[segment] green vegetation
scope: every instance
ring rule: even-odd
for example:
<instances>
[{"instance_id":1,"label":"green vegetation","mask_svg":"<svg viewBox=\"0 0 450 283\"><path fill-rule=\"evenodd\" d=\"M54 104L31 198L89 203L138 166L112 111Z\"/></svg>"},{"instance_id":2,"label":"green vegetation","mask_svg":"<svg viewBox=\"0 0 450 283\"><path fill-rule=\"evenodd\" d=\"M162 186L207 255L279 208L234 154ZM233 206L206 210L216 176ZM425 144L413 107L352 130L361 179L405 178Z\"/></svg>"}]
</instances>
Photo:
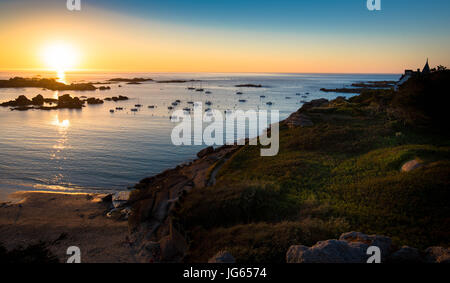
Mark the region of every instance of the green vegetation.
<instances>
[{"instance_id":1,"label":"green vegetation","mask_svg":"<svg viewBox=\"0 0 450 283\"><path fill-rule=\"evenodd\" d=\"M283 262L288 247L293 244L311 245L318 241L338 237L340 233L353 230L390 236L397 245L407 245L423 248L434 245L449 246L450 232L450 191L450 143L448 127L443 121L447 104L441 103L450 77L450 71L442 71L410 80L397 92L390 90L370 90L347 100L340 98L318 107L304 107L298 111L310 117L315 126L290 128L284 122L280 126L280 153L273 157L261 157L259 147L245 146L226 162L217 174L215 186L194 189L185 197L175 216L176 222L182 227L190 243L188 261L205 261L219 250L227 249L240 262ZM401 172L400 168L406 162L415 158L425 165L410 172Z\"/></svg>"}]
</instances>

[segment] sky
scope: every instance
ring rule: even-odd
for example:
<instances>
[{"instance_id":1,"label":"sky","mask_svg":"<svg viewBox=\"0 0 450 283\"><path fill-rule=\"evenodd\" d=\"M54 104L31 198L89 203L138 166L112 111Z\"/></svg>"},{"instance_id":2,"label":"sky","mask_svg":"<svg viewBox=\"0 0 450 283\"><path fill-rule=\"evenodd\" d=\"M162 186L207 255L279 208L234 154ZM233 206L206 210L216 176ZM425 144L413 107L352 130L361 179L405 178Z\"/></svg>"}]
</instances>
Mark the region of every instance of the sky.
<instances>
[{"instance_id":1,"label":"sky","mask_svg":"<svg viewBox=\"0 0 450 283\"><path fill-rule=\"evenodd\" d=\"M259 0L144 0L81 0L81 11L68 11L65 0L0 0L0 70L37 69L52 68L43 54L53 46L61 44L75 50L76 58L70 68L76 70L174 72L269 72L292 73L401 73L405 69L414 69L422 67L428 57L432 66L440 64L450 67L450 0L381 0L381 11L368 11L365 0L336 1L332 0L279 1Z\"/></svg>"}]
</instances>

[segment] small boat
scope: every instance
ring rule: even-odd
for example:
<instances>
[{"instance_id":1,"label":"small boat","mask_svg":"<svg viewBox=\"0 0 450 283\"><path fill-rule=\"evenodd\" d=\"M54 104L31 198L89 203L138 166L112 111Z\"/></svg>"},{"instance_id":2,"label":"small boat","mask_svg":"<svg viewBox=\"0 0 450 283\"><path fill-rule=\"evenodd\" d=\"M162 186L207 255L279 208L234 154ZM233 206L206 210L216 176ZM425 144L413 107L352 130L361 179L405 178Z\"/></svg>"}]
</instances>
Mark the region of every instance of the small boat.
<instances>
[{"instance_id":1,"label":"small boat","mask_svg":"<svg viewBox=\"0 0 450 283\"><path fill-rule=\"evenodd\" d=\"M206 105L210 106L211 104L212 106L212 102L210 101L206 101L205 104Z\"/></svg>"},{"instance_id":2,"label":"small boat","mask_svg":"<svg viewBox=\"0 0 450 283\"><path fill-rule=\"evenodd\" d=\"M285 99L291 99L291 97L285 97Z\"/></svg>"},{"instance_id":3,"label":"small boat","mask_svg":"<svg viewBox=\"0 0 450 283\"><path fill-rule=\"evenodd\" d=\"M111 108L110 113L114 113L115 111L112 109Z\"/></svg>"},{"instance_id":4,"label":"small boat","mask_svg":"<svg viewBox=\"0 0 450 283\"><path fill-rule=\"evenodd\" d=\"M182 101L178 99L174 102L180 103Z\"/></svg>"},{"instance_id":5,"label":"small boat","mask_svg":"<svg viewBox=\"0 0 450 283\"><path fill-rule=\"evenodd\" d=\"M240 99L239 102L244 103L248 101L244 99Z\"/></svg>"},{"instance_id":6,"label":"small boat","mask_svg":"<svg viewBox=\"0 0 450 283\"><path fill-rule=\"evenodd\" d=\"M171 110L175 107L169 106L168 109Z\"/></svg>"},{"instance_id":7,"label":"small boat","mask_svg":"<svg viewBox=\"0 0 450 283\"><path fill-rule=\"evenodd\" d=\"M188 101L187 104L189 104L193 105L195 103L191 101Z\"/></svg>"},{"instance_id":8,"label":"small boat","mask_svg":"<svg viewBox=\"0 0 450 283\"><path fill-rule=\"evenodd\" d=\"M173 102L172 104L173 106L177 106L178 104L178 102Z\"/></svg>"},{"instance_id":9,"label":"small boat","mask_svg":"<svg viewBox=\"0 0 450 283\"><path fill-rule=\"evenodd\" d=\"M197 88L193 87L189 87L186 89L191 90L195 90Z\"/></svg>"},{"instance_id":10,"label":"small boat","mask_svg":"<svg viewBox=\"0 0 450 283\"><path fill-rule=\"evenodd\" d=\"M153 105L149 105L148 108L153 109L156 107Z\"/></svg>"},{"instance_id":11,"label":"small boat","mask_svg":"<svg viewBox=\"0 0 450 283\"><path fill-rule=\"evenodd\" d=\"M135 107L139 107L138 108L143 106L140 104L135 104Z\"/></svg>"},{"instance_id":12,"label":"small boat","mask_svg":"<svg viewBox=\"0 0 450 283\"><path fill-rule=\"evenodd\" d=\"M296 93L297 96L300 96L302 94L300 93Z\"/></svg>"},{"instance_id":13,"label":"small boat","mask_svg":"<svg viewBox=\"0 0 450 283\"><path fill-rule=\"evenodd\" d=\"M268 102L265 104L269 105L273 105L273 103L272 102Z\"/></svg>"},{"instance_id":14,"label":"small boat","mask_svg":"<svg viewBox=\"0 0 450 283\"><path fill-rule=\"evenodd\" d=\"M205 90L203 88L199 88L195 90L198 92L202 92Z\"/></svg>"},{"instance_id":15,"label":"small boat","mask_svg":"<svg viewBox=\"0 0 450 283\"><path fill-rule=\"evenodd\" d=\"M131 111L133 112L137 112L139 110L136 108L132 108Z\"/></svg>"},{"instance_id":16,"label":"small boat","mask_svg":"<svg viewBox=\"0 0 450 283\"><path fill-rule=\"evenodd\" d=\"M206 110L205 108L205 112L210 112L211 110L211 108L207 108Z\"/></svg>"},{"instance_id":17,"label":"small boat","mask_svg":"<svg viewBox=\"0 0 450 283\"><path fill-rule=\"evenodd\" d=\"M186 107L182 109L185 111L188 112L192 111L191 110L191 109L187 107Z\"/></svg>"},{"instance_id":18,"label":"small boat","mask_svg":"<svg viewBox=\"0 0 450 283\"><path fill-rule=\"evenodd\" d=\"M308 95L311 93L307 92L304 94Z\"/></svg>"},{"instance_id":19,"label":"small boat","mask_svg":"<svg viewBox=\"0 0 450 283\"><path fill-rule=\"evenodd\" d=\"M243 93L239 91L235 93L238 95L242 95Z\"/></svg>"},{"instance_id":20,"label":"small boat","mask_svg":"<svg viewBox=\"0 0 450 283\"><path fill-rule=\"evenodd\" d=\"M209 91L206 91L205 94L211 94L213 92Z\"/></svg>"},{"instance_id":21,"label":"small boat","mask_svg":"<svg viewBox=\"0 0 450 283\"><path fill-rule=\"evenodd\" d=\"M308 96L307 95L303 95L302 98L307 98Z\"/></svg>"},{"instance_id":22,"label":"small boat","mask_svg":"<svg viewBox=\"0 0 450 283\"><path fill-rule=\"evenodd\" d=\"M123 110L123 108L121 107L117 107L114 109L119 110Z\"/></svg>"},{"instance_id":23,"label":"small boat","mask_svg":"<svg viewBox=\"0 0 450 283\"><path fill-rule=\"evenodd\" d=\"M265 98L266 96L265 95L261 95L260 98Z\"/></svg>"}]
</instances>

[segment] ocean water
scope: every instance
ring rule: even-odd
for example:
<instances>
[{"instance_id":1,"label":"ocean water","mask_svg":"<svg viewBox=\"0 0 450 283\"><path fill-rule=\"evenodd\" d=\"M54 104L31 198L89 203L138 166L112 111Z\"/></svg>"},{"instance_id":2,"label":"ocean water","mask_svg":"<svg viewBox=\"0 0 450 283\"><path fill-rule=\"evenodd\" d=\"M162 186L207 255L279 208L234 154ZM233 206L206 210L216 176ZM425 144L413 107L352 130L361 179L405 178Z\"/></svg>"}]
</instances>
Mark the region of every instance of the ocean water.
<instances>
[{"instance_id":1,"label":"ocean water","mask_svg":"<svg viewBox=\"0 0 450 283\"><path fill-rule=\"evenodd\" d=\"M12 111L7 107L0 107L0 199L6 199L9 193L19 190L35 190L77 192L105 192L125 190L140 180L194 159L197 152L206 145L174 146L171 140L171 131L177 125L169 120L172 112L167 109L175 99L182 100L178 109L189 106L188 101L201 102L212 101L212 109L224 110L277 109L282 120L302 106L302 102L320 98L332 99L338 96L348 96L352 94L325 93L320 91L321 87L334 88L349 86L352 82L387 80L398 80L401 75L345 74L263 74L179 73L74 73L66 75L65 82L102 82L115 77L131 78L138 77L147 77L157 80L169 80L180 79L201 81L182 83L165 83L147 82L137 85L123 83L111 84L111 90L101 91L68 91L60 92L34 88L0 89L0 102L14 99L20 95L26 95L29 99L41 93L44 97L55 97L67 93L72 95L103 98L121 95L128 96L131 100L118 102L106 102L101 105L89 105L80 110L65 109L48 111L37 110L21 111ZM0 72L0 80L16 76L30 77L40 75L48 78L51 74L32 72ZM262 84L263 88L239 88L235 85L248 84ZM213 93L207 94L186 89L191 86L203 88ZM129 111L136 104L143 104L142 108L136 113ZM124 107L122 111L109 112L116 107ZM295 95L309 93L307 98ZM155 105L156 109L149 109L148 105ZM267 105L268 100L272 102L272 106ZM243 95L235 95L240 90ZM246 99L242 104L238 99Z\"/></svg>"}]
</instances>

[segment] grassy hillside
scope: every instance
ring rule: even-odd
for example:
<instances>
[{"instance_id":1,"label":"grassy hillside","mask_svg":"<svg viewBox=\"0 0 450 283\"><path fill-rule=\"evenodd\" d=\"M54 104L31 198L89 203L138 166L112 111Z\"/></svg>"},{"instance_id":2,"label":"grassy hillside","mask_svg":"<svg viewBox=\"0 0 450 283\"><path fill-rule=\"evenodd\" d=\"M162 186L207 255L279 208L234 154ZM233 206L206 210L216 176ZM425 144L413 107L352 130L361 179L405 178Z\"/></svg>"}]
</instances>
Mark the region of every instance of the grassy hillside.
<instances>
[{"instance_id":1,"label":"grassy hillside","mask_svg":"<svg viewBox=\"0 0 450 283\"><path fill-rule=\"evenodd\" d=\"M285 122L280 125L280 153L273 157L260 157L259 147L245 146L228 161L218 173L216 185L193 190L185 198L176 214L176 220L184 230L190 243L188 261L204 261L220 250L226 249L234 255L238 262L284 262L285 254L291 244L311 245L320 240L338 237L340 233L352 230L391 236L397 245L405 244L421 248L436 245L448 246L450 237L450 190L450 143L448 127L442 120L445 115L447 87L450 77L450 73L445 71L410 80L396 93L390 90L367 91L348 100L340 98L318 107L304 107L298 111L311 118L314 126L289 128ZM410 172L399 172L403 163L415 158L424 163L423 167Z\"/></svg>"}]
</instances>

